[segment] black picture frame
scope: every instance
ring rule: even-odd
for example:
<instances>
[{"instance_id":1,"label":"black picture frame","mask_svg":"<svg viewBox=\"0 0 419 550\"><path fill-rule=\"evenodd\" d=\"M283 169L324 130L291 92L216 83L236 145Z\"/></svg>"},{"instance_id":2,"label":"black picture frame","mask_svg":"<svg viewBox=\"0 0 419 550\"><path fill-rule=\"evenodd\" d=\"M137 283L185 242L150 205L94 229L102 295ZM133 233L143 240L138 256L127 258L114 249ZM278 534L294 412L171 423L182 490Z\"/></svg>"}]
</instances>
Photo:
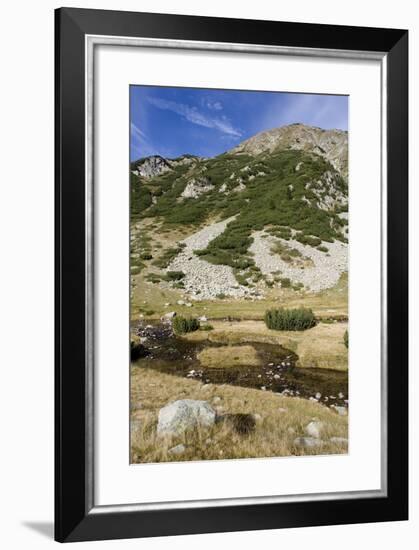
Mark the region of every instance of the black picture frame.
<instances>
[{"instance_id":1,"label":"black picture frame","mask_svg":"<svg viewBox=\"0 0 419 550\"><path fill-rule=\"evenodd\" d=\"M62 8L56 11L55 68L56 99L55 103L56 257L56 281L55 462L55 539L61 542L187 534L403 520L408 518L408 202L408 32L403 30L156 14ZM85 147L85 41L86 35L100 35L157 38L324 49L381 52L386 57L387 125L387 289L385 299L387 310L386 340L388 393L387 398L387 495L381 498L360 498L256 504L216 507L120 511L115 507L98 513L92 506L89 494L89 470L85 467L90 445L85 433L90 404L87 397L86 357L88 353L86 338L86 236L85 213L86 204Z\"/></svg>"}]
</instances>

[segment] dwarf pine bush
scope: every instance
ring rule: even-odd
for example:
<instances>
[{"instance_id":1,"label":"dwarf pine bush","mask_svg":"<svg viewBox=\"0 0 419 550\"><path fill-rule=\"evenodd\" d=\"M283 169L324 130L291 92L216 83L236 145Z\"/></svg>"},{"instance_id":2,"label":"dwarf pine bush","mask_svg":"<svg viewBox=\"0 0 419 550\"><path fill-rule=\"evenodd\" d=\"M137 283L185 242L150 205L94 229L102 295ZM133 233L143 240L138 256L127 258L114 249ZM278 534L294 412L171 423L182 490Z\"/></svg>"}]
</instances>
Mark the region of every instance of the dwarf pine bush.
<instances>
[{"instance_id":1,"label":"dwarf pine bush","mask_svg":"<svg viewBox=\"0 0 419 550\"><path fill-rule=\"evenodd\" d=\"M271 309L266 311L264 318L265 323L268 328L275 330L298 331L306 330L316 325L315 315L311 309L304 308L290 309L280 308L278 309Z\"/></svg>"},{"instance_id":2,"label":"dwarf pine bush","mask_svg":"<svg viewBox=\"0 0 419 550\"><path fill-rule=\"evenodd\" d=\"M182 334L190 332L194 332L200 328L200 323L198 319L190 317L188 318L181 316L176 316L173 320L173 328L176 334Z\"/></svg>"}]
</instances>

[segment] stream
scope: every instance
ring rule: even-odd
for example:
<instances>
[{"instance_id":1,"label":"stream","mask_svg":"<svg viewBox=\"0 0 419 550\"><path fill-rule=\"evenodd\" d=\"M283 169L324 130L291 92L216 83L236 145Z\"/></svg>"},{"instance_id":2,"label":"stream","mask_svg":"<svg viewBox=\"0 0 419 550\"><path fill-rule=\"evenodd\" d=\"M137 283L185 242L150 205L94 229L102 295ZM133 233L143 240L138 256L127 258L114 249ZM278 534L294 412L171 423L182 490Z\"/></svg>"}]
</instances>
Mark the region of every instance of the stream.
<instances>
[{"instance_id":1,"label":"stream","mask_svg":"<svg viewBox=\"0 0 419 550\"><path fill-rule=\"evenodd\" d=\"M303 368L295 366L298 358L293 352L279 345L249 341L234 346L252 346L255 350L261 366L247 365L221 367L207 367L201 364L197 356L204 348L217 348L228 345L207 340L196 342L173 335L170 323L159 323L144 325L140 323L135 326L133 332L141 337L141 357L132 356L132 364L177 376L198 380L204 383L228 384L297 396L314 399L327 405L348 406L348 376L346 372L315 368Z\"/></svg>"}]
</instances>

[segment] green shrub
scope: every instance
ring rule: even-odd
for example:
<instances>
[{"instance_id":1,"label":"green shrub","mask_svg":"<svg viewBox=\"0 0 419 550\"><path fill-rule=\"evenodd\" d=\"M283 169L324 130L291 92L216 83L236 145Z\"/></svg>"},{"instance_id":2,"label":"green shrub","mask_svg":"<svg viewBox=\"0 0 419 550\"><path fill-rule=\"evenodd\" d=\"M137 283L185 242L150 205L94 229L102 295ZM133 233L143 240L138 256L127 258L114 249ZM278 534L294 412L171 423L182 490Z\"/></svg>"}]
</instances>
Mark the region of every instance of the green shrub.
<instances>
[{"instance_id":1,"label":"green shrub","mask_svg":"<svg viewBox=\"0 0 419 550\"><path fill-rule=\"evenodd\" d=\"M184 289L185 287L183 282L182 281L178 281L173 283L173 288L180 289Z\"/></svg>"},{"instance_id":2,"label":"green shrub","mask_svg":"<svg viewBox=\"0 0 419 550\"><path fill-rule=\"evenodd\" d=\"M301 242L300 243L314 247L320 246L322 241L320 238L313 236L309 235L306 235L302 234L304 235L298 235L295 237L297 241Z\"/></svg>"},{"instance_id":3,"label":"green shrub","mask_svg":"<svg viewBox=\"0 0 419 550\"><path fill-rule=\"evenodd\" d=\"M154 273L150 273L146 275L145 279L150 282L156 284L160 282L161 282L161 278L158 274Z\"/></svg>"},{"instance_id":4,"label":"green shrub","mask_svg":"<svg viewBox=\"0 0 419 550\"><path fill-rule=\"evenodd\" d=\"M167 271L166 276L167 280L172 281L178 281L184 278L185 276L185 274L181 271Z\"/></svg>"},{"instance_id":5,"label":"green shrub","mask_svg":"<svg viewBox=\"0 0 419 550\"><path fill-rule=\"evenodd\" d=\"M297 291L302 289L304 288L304 284L300 282L296 283L292 285L293 290Z\"/></svg>"},{"instance_id":6,"label":"green shrub","mask_svg":"<svg viewBox=\"0 0 419 550\"><path fill-rule=\"evenodd\" d=\"M291 280L288 278L280 278L281 286L283 288L290 288L291 286Z\"/></svg>"},{"instance_id":7,"label":"green shrub","mask_svg":"<svg viewBox=\"0 0 419 550\"><path fill-rule=\"evenodd\" d=\"M181 316L176 316L173 320L173 328L176 334L182 334L196 331L200 328L200 324L198 319L190 317L188 318Z\"/></svg>"},{"instance_id":8,"label":"green shrub","mask_svg":"<svg viewBox=\"0 0 419 550\"><path fill-rule=\"evenodd\" d=\"M236 279L239 284L244 286L248 286L248 282L247 279L248 273L247 275L243 274L236 273L235 276Z\"/></svg>"},{"instance_id":9,"label":"green shrub","mask_svg":"<svg viewBox=\"0 0 419 550\"><path fill-rule=\"evenodd\" d=\"M168 266L175 257L177 255L181 252L186 245L183 243L179 243L176 247L172 247L165 250L161 257L153 261L152 265L159 267L163 269L167 268Z\"/></svg>"},{"instance_id":10,"label":"green shrub","mask_svg":"<svg viewBox=\"0 0 419 550\"><path fill-rule=\"evenodd\" d=\"M146 316L152 316L155 312L155 311L151 309L149 310L145 310L145 312L144 312Z\"/></svg>"},{"instance_id":11,"label":"green shrub","mask_svg":"<svg viewBox=\"0 0 419 550\"><path fill-rule=\"evenodd\" d=\"M216 298L221 299L223 299L227 296L223 293L220 293L216 295Z\"/></svg>"},{"instance_id":12,"label":"green shrub","mask_svg":"<svg viewBox=\"0 0 419 550\"><path fill-rule=\"evenodd\" d=\"M343 341L346 348L348 348L349 342L349 337L348 330L346 330L343 337Z\"/></svg>"},{"instance_id":13,"label":"green shrub","mask_svg":"<svg viewBox=\"0 0 419 550\"><path fill-rule=\"evenodd\" d=\"M209 331L214 330L214 327L210 324L203 324L205 325L201 325L200 328L201 331Z\"/></svg>"},{"instance_id":14,"label":"green shrub","mask_svg":"<svg viewBox=\"0 0 419 550\"><path fill-rule=\"evenodd\" d=\"M329 251L327 247L321 245L317 247L317 251L318 250L322 252L327 253Z\"/></svg>"},{"instance_id":15,"label":"green shrub","mask_svg":"<svg viewBox=\"0 0 419 550\"><path fill-rule=\"evenodd\" d=\"M266 311L264 318L266 326L270 329L276 330L299 331L305 330L315 326L316 322L313 310L305 308L291 309L280 308L278 309L273 309Z\"/></svg>"},{"instance_id":16,"label":"green shrub","mask_svg":"<svg viewBox=\"0 0 419 550\"><path fill-rule=\"evenodd\" d=\"M140 258L143 260L150 260L154 257L150 254L151 253L145 252L141 254L140 253Z\"/></svg>"}]
</instances>

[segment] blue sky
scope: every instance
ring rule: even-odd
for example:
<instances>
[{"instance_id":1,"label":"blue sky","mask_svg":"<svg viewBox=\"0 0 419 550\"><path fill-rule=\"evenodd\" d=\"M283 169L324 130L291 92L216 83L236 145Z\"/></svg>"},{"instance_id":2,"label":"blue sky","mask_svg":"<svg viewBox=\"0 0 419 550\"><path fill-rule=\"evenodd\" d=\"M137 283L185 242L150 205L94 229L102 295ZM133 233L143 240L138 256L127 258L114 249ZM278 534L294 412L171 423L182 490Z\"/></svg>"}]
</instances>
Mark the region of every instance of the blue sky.
<instances>
[{"instance_id":1,"label":"blue sky","mask_svg":"<svg viewBox=\"0 0 419 550\"><path fill-rule=\"evenodd\" d=\"M131 160L156 154L171 158L187 153L201 156L210 157L218 155L257 133L272 128L298 122L327 129L348 129L348 96L342 96L272 92L263 92L143 86L130 86L131 122Z\"/></svg>"}]
</instances>

